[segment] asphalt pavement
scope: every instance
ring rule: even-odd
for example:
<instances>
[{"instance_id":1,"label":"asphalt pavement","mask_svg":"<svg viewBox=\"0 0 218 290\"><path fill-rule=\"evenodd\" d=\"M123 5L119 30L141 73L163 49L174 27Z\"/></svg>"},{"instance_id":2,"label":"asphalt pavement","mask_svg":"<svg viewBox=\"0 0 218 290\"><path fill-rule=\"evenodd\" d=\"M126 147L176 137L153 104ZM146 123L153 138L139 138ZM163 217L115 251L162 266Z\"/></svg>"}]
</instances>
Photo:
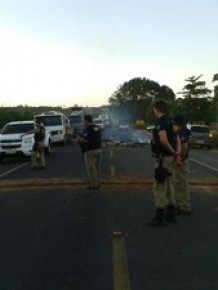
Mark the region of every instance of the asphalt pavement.
<instances>
[{"instance_id":1,"label":"asphalt pavement","mask_svg":"<svg viewBox=\"0 0 218 290\"><path fill-rule=\"evenodd\" d=\"M98 191L86 191L85 186L85 170L83 156L78 147L72 144L65 147L55 146L51 155L47 157L47 170L30 171L29 159L7 159L0 166L0 182L6 185L0 191L0 228L1 232L0 247L0 272L1 290L112 290L215 290L218 286L218 254L217 250L218 234L218 197L217 193L218 175L218 156L216 152L196 149L191 150L190 175L192 183L199 186L192 186L193 215L185 217L178 217L178 223L159 229L150 229L146 225L154 215L154 203L152 189L145 181L152 181L154 161L151 157L149 145L137 147L103 147L102 172L103 187ZM12 183L18 181L27 182L32 179L36 185L38 180L53 180L60 179L73 181L71 185L67 187L60 185L48 188L39 186L9 188ZM208 181L213 182L213 187Z\"/></svg>"},{"instance_id":2,"label":"asphalt pavement","mask_svg":"<svg viewBox=\"0 0 218 290\"><path fill-rule=\"evenodd\" d=\"M47 168L45 171L39 170L31 172L29 160L20 158L19 159L13 158L6 159L3 164L0 164L0 180L8 181L23 180L56 179L61 178L77 182L84 182L86 178L83 154L81 152L79 147L73 144L64 147L56 146L52 149L51 155L46 158ZM122 182L129 181L144 182L148 181L152 183L154 160L151 156L150 144L142 147L124 147L120 146L116 147L107 147L103 148L102 165L101 175L104 182L114 181L115 182ZM218 152L196 149L192 149L190 155L190 176L191 180L205 184L210 181L214 182L218 182Z\"/></svg>"},{"instance_id":3,"label":"asphalt pavement","mask_svg":"<svg viewBox=\"0 0 218 290\"><path fill-rule=\"evenodd\" d=\"M177 224L170 225L165 228L151 229L145 225L153 216L154 212L153 199L151 188L123 187L102 188L99 192L88 192L81 188L28 190L18 190L13 192L1 191L0 196L0 227L1 231L0 250L1 261L0 266L1 290L63 290L67 289L82 290L109 290L113 289L152 290L160 289L165 290L203 290L207 289L216 290L218 283L218 254L217 250L218 232L217 222L218 218L218 198L216 190L205 188L192 188L193 210L193 216L179 217ZM129 289L125 285L125 281L129 281ZM118 281L119 286L114 285L114 281ZM123 234L116 237L117 231Z\"/></svg>"}]
</instances>

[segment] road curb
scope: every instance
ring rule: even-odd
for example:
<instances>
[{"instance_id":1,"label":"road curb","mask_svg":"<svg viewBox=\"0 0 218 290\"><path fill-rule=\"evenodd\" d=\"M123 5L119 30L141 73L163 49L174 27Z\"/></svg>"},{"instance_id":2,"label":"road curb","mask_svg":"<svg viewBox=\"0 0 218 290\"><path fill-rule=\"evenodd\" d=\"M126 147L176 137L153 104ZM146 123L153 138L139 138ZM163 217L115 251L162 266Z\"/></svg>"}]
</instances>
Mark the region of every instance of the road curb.
<instances>
[{"instance_id":1,"label":"road curb","mask_svg":"<svg viewBox=\"0 0 218 290\"><path fill-rule=\"evenodd\" d=\"M22 188L46 188L46 187L50 188L73 187L83 187L87 184L82 180L59 179L55 178L56 179L41 179L33 180L35 179L21 180L1 180L0 187L1 190L8 189L18 189L18 190ZM140 187L146 187L154 185L152 179L142 180L143 179L124 180L120 179L118 180L112 179L114 180L103 180L102 183L103 186L117 186ZM190 186L198 187L198 186L202 187L206 186L207 187L218 187L218 181L210 181L206 182L195 180L190 181Z\"/></svg>"}]
</instances>

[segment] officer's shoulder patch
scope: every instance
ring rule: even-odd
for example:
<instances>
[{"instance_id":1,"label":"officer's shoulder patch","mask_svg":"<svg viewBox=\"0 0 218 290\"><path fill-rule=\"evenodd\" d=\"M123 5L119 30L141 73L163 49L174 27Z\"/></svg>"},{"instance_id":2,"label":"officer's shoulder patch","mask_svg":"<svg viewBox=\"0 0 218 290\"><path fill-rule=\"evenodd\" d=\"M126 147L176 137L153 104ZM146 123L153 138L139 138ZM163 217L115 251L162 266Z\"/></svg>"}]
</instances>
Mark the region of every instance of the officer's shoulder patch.
<instances>
[{"instance_id":1,"label":"officer's shoulder patch","mask_svg":"<svg viewBox=\"0 0 218 290\"><path fill-rule=\"evenodd\" d=\"M173 131L174 133L178 133L179 131L179 127L178 126L174 124L173 127Z\"/></svg>"}]
</instances>

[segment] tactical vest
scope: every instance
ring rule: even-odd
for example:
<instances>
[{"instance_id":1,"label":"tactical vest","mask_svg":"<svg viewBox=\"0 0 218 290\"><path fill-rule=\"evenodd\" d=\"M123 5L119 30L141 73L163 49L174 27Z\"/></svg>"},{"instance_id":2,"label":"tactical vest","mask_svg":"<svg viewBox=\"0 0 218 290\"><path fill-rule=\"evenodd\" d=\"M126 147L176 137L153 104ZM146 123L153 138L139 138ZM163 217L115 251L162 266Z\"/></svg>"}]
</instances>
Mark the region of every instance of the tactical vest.
<instances>
[{"instance_id":1,"label":"tactical vest","mask_svg":"<svg viewBox=\"0 0 218 290\"><path fill-rule=\"evenodd\" d=\"M90 142L86 143L80 144L81 149L83 153L87 152L88 151L99 149L101 148L101 131L99 127L95 125L91 125L87 128L86 128L84 133L87 133L89 137L88 140Z\"/></svg>"},{"instance_id":2,"label":"tactical vest","mask_svg":"<svg viewBox=\"0 0 218 290\"><path fill-rule=\"evenodd\" d=\"M39 129L41 130L37 133L35 133L34 138L36 143L41 142L43 142L45 137L45 128L42 126L41 125Z\"/></svg>"},{"instance_id":3,"label":"tactical vest","mask_svg":"<svg viewBox=\"0 0 218 290\"><path fill-rule=\"evenodd\" d=\"M152 133L153 134L153 138L151 142L151 147L153 155L153 156L157 157L162 156L169 156L171 155L163 145L161 144L157 128L155 127ZM165 120L167 123L167 131L166 129L167 139L175 151L176 149L177 137L177 133L174 129L173 123L171 120L167 119Z\"/></svg>"},{"instance_id":4,"label":"tactical vest","mask_svg":"<svg viewBox=\"0 0 218 290\"><path fill-rule=\"evenodd\" d=\"M87 143L88 146L87 147L88 152L89 150L93 150L101 148L101 131L99 127L95 125L90 125L88 128L89 134L90 136L89 143Z\"/></svg>"}]
</instances>

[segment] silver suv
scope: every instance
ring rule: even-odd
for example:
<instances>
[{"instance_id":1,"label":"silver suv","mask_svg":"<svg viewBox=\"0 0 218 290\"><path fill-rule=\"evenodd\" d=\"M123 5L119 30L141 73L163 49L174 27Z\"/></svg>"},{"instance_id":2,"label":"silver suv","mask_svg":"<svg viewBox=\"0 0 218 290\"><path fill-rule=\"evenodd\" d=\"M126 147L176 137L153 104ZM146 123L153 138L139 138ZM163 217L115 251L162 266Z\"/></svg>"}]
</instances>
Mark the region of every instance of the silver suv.
<instances>
[{"instance_id":1,"label":"silver suv","mask_svg":"<svg viewBox=\"0 0 218 290\"><path fill-rule=\"evenodd\" d=\"M208 126L204 125L188 125L188 130L189 128L191 132L189 144L193 147L197 146L198 147L211 149L212 143L212 135L210 134L210 130Z\"/></svg>"}]
</instances>

